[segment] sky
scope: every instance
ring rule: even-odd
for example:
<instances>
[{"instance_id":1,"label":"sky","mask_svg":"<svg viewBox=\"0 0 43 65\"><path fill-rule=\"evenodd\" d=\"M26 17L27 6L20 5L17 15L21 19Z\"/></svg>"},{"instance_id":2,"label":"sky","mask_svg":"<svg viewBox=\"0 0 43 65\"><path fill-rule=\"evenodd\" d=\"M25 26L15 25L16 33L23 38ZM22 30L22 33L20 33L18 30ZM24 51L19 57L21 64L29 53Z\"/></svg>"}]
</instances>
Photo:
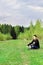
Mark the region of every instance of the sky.
<instances>
[{"instance_id":1,"label":"sky","mask_svg":"<svg viewBox=\"0 0 43 65\"><path fill-rule=\"evenodd\" d=\"M34 24L36 20L39 19L43 21L43 0L0 0L0 24L10 24L16 26L14 25L19 25L23 26L21 25L25 26L29 26L31 20L32 21L33 21Z\"/></svg>"}]
</instances>

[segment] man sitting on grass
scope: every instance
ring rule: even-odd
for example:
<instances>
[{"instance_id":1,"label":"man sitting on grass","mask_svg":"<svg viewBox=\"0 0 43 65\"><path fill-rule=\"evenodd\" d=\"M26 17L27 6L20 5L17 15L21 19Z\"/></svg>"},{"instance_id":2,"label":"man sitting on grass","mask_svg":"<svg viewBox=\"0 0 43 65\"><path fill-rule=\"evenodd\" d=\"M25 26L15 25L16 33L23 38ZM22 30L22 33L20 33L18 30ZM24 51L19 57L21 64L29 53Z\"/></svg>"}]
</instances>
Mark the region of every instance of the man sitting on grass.
<instances>
[{"instance_id":1,"label":"man sitting on grass","mask_svg":"<svg viewBox=\"0 0 43 65\"><path fill-rule=\"evenodd\" d=\"M39 41L40 40L38 40L36 35L34 35L33 38L32 42L27 45L32 49L39 49L40 48Z\"/></svg>"}]
</instances>

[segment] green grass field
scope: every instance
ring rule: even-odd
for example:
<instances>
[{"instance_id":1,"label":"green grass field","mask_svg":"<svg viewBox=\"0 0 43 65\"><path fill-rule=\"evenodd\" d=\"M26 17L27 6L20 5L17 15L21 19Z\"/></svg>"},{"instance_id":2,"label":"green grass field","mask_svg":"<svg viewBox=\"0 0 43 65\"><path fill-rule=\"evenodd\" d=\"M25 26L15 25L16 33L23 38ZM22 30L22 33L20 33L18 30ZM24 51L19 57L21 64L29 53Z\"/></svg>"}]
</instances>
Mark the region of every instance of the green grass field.
<instances>
[{"instance_id":1,"label":"green grass field","mask_svg":"<svg viewBox=\"0 0 43 65\"><path fill-rule=\"evenodd\" d=\"M40 44L41 48L37 50L28 50L27 46L26 48L27 42L26 40L26 42L23 40L12 40L8 41L0 41L0 65L43 65L43 41L40 41Z\"/></svg>"}]
</instances>

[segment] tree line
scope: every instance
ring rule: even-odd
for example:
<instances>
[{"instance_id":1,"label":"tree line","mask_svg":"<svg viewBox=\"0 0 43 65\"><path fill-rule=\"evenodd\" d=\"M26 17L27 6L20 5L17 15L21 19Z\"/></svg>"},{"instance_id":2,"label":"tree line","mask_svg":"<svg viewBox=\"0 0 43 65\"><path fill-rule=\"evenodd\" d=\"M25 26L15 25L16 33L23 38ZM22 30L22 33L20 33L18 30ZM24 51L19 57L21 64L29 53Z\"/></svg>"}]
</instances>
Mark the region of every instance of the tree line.
<instances>
[{"instance_id":1,"label":"tree line","mask_svg":"<svg viewBox=\"0 0 43 65\"><path fill-rule=\"evenodd\" d=\"M41 21L37 20L35 25L34 26L32 22L31 21L30 26L26 27L20 26L14 26L6 24L0 24L0 40L4 40L15 39L31 39L31 38L34 34L38 35L38 36L41 40L43 38L42 34L43 36L43 27L41 25Z\"/></svg>"},{"instance_id":2,"label":"tree line","mask_svg":"<svg viewBox=\"0 0 43 65\"><path fill-rule=\"evenodd\" d=\"M0 39L2 39L2 38L7 36L9 40L10 39L17 39L17 38L21 31L22 34L24 31L24 27L22 26L14 26L6 24L0 24Z\"/></svg>"}]
</instances>

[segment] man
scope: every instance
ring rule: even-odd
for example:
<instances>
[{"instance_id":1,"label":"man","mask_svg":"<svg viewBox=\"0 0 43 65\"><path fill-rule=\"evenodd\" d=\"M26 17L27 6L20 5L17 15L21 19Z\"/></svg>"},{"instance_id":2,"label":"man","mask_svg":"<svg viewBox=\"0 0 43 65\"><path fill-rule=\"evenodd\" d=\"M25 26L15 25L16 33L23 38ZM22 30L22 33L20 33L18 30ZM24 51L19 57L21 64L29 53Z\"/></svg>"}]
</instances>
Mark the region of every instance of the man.
<instances>
[{"instance_id":1,"label":"man","mask_svg":"<svg viewBox=\"0 0 43 65\"><path fill-rule=\"evenodd\" d=\"M32 48L30 49L39 49L40 48L39 41L40 40L38 40L36 35L34 35L33 38L32 42L27 45L30 47Z\"/></svg>"}]
</instances>

